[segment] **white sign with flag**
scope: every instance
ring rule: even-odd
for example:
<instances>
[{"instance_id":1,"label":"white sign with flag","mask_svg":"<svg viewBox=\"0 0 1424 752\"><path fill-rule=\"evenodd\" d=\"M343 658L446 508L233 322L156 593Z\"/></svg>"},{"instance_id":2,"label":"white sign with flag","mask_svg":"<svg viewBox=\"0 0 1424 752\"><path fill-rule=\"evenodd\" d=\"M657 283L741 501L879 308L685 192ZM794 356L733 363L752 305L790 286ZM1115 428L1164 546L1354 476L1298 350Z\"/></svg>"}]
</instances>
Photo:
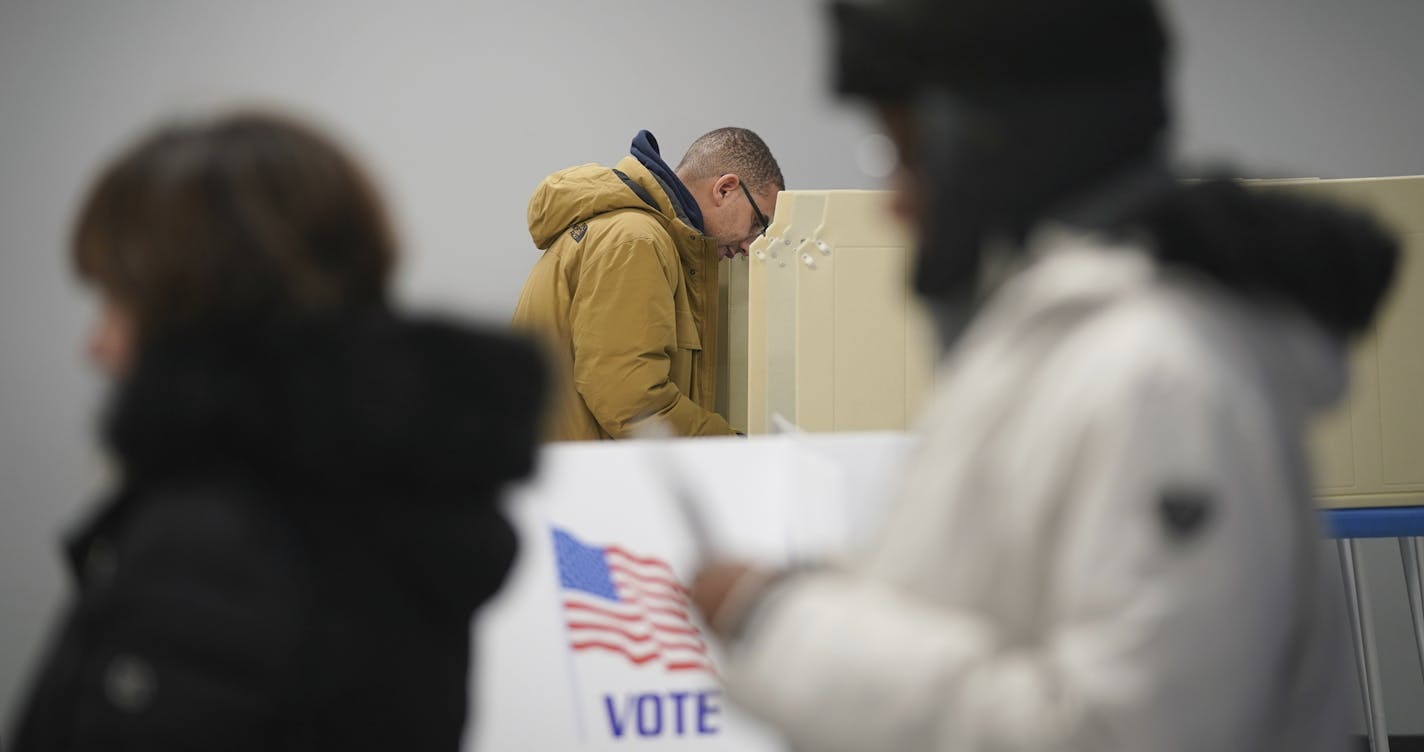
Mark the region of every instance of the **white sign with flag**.
<instances>
[{"instance_id":1,"label":"white sign with flag","mask_svg":"<svg viewBox=\"0 0 1424 752\"><path fill-rule=\"evenodd\" d=\"M509 513L520 535L521 554L504 589L477 619L472 679L472 711L465 749L486 752L566 750L685 749L771 752L785 749L776 737L726 700L718 683L719 650L689 603L687 587L700 560L720 558L748 560L772 566L845 555L876 526L911 440L904 434L882 433L556 444L542 450L537 478L511 495Z\"/></svg>"}]
</instances>

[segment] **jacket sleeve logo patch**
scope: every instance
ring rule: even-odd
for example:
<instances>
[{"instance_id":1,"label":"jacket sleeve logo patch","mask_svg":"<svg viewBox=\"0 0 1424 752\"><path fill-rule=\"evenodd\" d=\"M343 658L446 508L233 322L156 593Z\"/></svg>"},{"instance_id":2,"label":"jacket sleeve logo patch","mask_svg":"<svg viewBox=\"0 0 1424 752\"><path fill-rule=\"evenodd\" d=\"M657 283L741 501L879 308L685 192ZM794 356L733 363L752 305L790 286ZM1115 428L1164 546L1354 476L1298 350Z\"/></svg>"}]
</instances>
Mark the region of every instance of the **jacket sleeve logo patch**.
<instances>
[{"instance_id":1,"label":"jacket sleeve logo patch","mask_svg":"<svg viewBox=\"0 0 1424 752\"><path fill-rule=\"evenodd\" d=\"M587 222L580 222L571 227L569 234L576 243L581 242L587 232L588 226Z\"/></svg>"},{"instance_id":2,"label":"jacket sleeve logo patch","mask_svg":"<svg viewBox=\"0 0 1424 752\"><path fill-rule=\"evenodd\" d=\"M1209 494L1203 490L1191 488L1170 488L1163 491L1159 500L1159 511L1161 520L1168 538L1177 543L1184 543L1200 534L1210 521L1212 509L1212 500Z\"/></svg>"}]
</instances>

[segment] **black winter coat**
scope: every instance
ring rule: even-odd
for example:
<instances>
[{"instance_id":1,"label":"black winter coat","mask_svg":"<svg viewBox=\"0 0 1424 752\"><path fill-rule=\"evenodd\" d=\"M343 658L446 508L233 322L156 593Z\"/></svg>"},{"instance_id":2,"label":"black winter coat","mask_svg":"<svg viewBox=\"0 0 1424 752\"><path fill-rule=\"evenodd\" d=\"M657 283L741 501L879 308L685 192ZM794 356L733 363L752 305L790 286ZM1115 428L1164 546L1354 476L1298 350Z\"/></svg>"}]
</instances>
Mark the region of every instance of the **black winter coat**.
<instances>
[{"instance_id":1,"label":"black winter coat","mask_svg":"<svg viewBox=\"0 0 1424 752\"><path fill-rule=\"evenodd\" d=\"M151 343L117 392L106 433L122 470L121 489L67 545L77 592L19 720L14 752L80 750L458 750L466 714L471 616L499 587L514 557L515 536L496 506L501 485L531 471L543 372L532 350L520 342L442 324L376 318L241 329Z\"/></svg>"}]
</instances>

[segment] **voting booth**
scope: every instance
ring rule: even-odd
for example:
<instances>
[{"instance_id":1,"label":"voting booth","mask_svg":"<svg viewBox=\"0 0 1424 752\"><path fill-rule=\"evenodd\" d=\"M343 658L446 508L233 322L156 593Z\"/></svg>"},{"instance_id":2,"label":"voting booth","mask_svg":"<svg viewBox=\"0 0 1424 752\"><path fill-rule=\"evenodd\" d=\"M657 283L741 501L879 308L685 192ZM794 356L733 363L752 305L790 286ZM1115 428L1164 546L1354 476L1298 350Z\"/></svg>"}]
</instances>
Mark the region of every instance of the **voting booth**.
<instances>
[{"instance_id":1,"label":"voting booth","mask_svg":"<svg viewBox=\"0 0 1424 752\"><path fill-rule=\"evenodd\" d=\"M911 234L889 211L890 193L883 191L839 190L781 192L771 226L751 247L747 256L724 265L727 339L722 377L728 380L726 413L734 426L753 435L772 431L772 415L811 432L901 430L910 425L929 388L937 351L933 331L920 304L908 287L913 251Z\"/></svg>"},{"instance_id":2,"label":"voting booth","mask_svg":"<svg viewBox=\"0 0 1424 752\"><path fill-rule=\"evenodd\" d=\"M755 435L773 430L773 415L809 432L910 429L927 393L938 354L929 322L907 283L913 256L910 234L888 211L889 193L881 191L784 191L779 195L773 224L745 258L724 265L724 361L721 366L722 410L735 427ZM1424 221L1424 177L1337 180L1246 181L1253 190L1284 192L1361 207L1387 224L1403 241L1402 263L1392 289L1375 322L1352 352L1350 393L1312 435L1319 500L1328 507L1424 506L1424 398L1417 393L1424 384Z\"/></svg>"},{"instance_id":3,"label":"voting booth","mask_svg":"<svg viewBox=\"0 0 1424 752\"><path fill-rule=\"evenodd\" d=\"M1366 336L1356 344L1351 356L1350 385L1347 395L1321 423L1311 438L1318 500L1326 507L1424 506L1424 378L1424 177L1252 182L1254 188L1356 206L1379 218L1399 237L1402 252L1393 287Z\"/></svg>"}]
</instances>

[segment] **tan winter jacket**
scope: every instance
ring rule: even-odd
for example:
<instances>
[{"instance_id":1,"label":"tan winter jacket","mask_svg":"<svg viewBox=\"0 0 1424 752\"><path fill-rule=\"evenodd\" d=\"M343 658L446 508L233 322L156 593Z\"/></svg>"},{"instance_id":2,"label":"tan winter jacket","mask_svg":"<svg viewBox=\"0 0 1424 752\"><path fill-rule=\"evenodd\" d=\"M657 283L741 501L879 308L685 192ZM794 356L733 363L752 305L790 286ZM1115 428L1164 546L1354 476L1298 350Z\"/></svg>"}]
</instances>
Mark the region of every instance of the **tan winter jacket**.
<instances>
[{"instance_id":1,"label":"tan winter jacket","mask_svg":"<svg viewBox=\"0 0 1424 752\"><path fill-rule=\"evenodd\" d=\"M512 324L545 340L555 369L552 405L544 434L548 440L577 440L627 437L640 421L659 415L678 436L734 434L725 419L713 412L715 389L718 249L715 242L681 220L661 183L634 157L626 157L614 168L593 164L570 168L548 176L531 197L527 216L532 240L544 253L528 276L515 311Z\"/></svg>"}]
</instances>

